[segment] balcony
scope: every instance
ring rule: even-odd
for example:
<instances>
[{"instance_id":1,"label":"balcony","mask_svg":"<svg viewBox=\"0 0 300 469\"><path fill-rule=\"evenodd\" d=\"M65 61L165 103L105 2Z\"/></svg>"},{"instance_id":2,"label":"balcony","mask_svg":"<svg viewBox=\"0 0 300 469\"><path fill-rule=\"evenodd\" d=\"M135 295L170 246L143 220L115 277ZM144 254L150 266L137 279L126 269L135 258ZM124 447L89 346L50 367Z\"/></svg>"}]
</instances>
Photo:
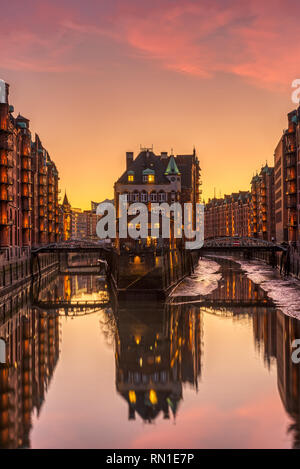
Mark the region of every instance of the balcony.
<instances>
[{"instance_id":1,"label":"balcony","mask_svg":"<svg viewBox=\"0 0 300 469\"><path fill-rule=\"evenodd\" d=\"M41 186L45 186L47 183L46 178L45 176L41 176L40 174L39 179L39 185Z\"/></svg>"},{"instance_id":2,"label":"balcony","mask_svg":"<svg viewBox=\"0 0 300 469\"><path fill-rule=\"evenodd\" d=\"M0 226L11 226L13 225L13 221L9 221L6 215L2 215L1 217L0 215Z\"/></svg>"},{"instance_id":3,"label":"balcony","mask_svg":"<svg viewBox=\"0 0 300 469\"><path fill-rule=\"evenodd\" d=\"M297 198L296 194L294 195L288 195L287 201L287 205L286 203L288 209L296 209L297 207Z\"/></svg>"},{"instance_id":4,"label":"balcony","mask_svg":"<svg viewBox=\"0 0 300 469\"><path fill-rule=\"evenodd\" d=\"M23 201L23 210L26 211L32 211L32 206L31 199L29 198L25 198Z\"/></svg>"},{"instance_id":5,"label":"balcony","mask_svg":"<svg viewBox=\"0 0 300 469\"><path fill-rule=\"evenodd\" d=\"M14 199L12 195L7 193L7 191L1 191L0 194L0 201L7 202L13 202Z\"/></svg>"},{"instance_id":6,"label":"balcony","mask_svg":"<svg viewBox=\"0 0 300 469\"><path fill-rule=\"evenodd\" d=\"M24 159L22 162L22 165L21 166L23 171L28 171L33 172L33 170L31 166L31 163L27 161L27 163Z\"/></svg>"},{"instance_id":7,"label":"balcony","mask_svg":"<svg viewBox=\"0 0 300 469\"><path fill-rule=\"evenodd\" d=\"M8 123L7 119L2 119L0 122L0 140L3 135L6 136L12 134L12 132L8 127Z\"/></svg>"},{"instance_id":8,"label":"balcony","mask_svg":"<svg viewBox=\"0 0 300 469\"><path fill-rule=\"evenodd\" d=\"M3 176L0 179L0 184L11 185L13 185L13 178L5 175L1 175Z\"/></svg>"},{"instance_id":9,"label":"balcony","mask_svg":"<svg viewBox=\"0 0 300 469\"><path fill-rule=\"evenodd\" d=\"M0 159L0 166L8 168L12 168L14 167L14 163L12 159L7 157L6 155L2 155Z\"/></svg>"},{"instance_id":10,"label":"balcony","mask_svg":"<svg viewBox=\"0 0 300 469\"><path fill-rule=\"evenodd\" d=\"M288 155L286 159L286 164L287 168L294 166L296 166L296 155Z\"/></svg>"},{"instance_id":11,"label":"balcony","mask_svg":"<svg viewBox=\"0 0 300 469\"><path fill-rule=\"evenodd\" d=\"M27 185L23 187L22 188L22 192L21 194L22 198L32 198L32 194L28 187L28 185Z\"/></svg>"},{"instance_id":12,"label":"balcony","mask_svg":"<svg viewBox=\"0 0 300 469\"><path fill-rule=\"evenodd\" d=\"M32 185L33 184L32 180L30 176L30 174L26 173L25 175L23 172L22 177L21 181L22 183L23 184L28 184Z\"/></svg>"}]
</instances>

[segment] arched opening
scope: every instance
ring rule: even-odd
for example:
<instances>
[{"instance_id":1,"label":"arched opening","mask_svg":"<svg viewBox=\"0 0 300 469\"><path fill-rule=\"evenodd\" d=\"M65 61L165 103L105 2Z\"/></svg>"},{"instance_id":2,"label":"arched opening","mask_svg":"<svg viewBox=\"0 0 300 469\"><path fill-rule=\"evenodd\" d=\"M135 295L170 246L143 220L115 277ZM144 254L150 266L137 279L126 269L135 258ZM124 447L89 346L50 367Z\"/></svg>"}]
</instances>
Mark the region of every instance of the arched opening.
<instances>
[{"instance_id":1,"label":"arched opening","mask_svg":"<svg viewBox=\"0 0 300 469\"><path fill-rule=\"evenodd\" d=\"M157 193L155 192L151 192L151 197L150 195L151 199L151 202L157 202Z\"/></svg>"},{"instance_id":2,"label":"arched opening","mask_svg":"<svg viewBox=\"0 0 300 469\"><path fill-rule=\"evenodd\" d=\"M132 197L133 202L139 202L139 193L138 191L134 191L133 194L133 199Z\"/></svg>"},{"instance_id":3,"label":"arched opening","mask_svg":"<svg viewBox=\"0 0 300 469\"><path fill-rule=\"evenodd\" d=\"M165 202L166 200L166 196L165 192L161 191L160 191L158 195L158 201L161 202Z\"/></svg>"},{"instance_id":4,"label":"arched opening","mask_svg":"<svg viewBox=\"0 0 300 469\"><path fill-rule=\"evenodd\" d=\"M148 195L146 191L142 191L141 196L141 202L147 202L148 200Z\"/></svg>"}]
</instances>

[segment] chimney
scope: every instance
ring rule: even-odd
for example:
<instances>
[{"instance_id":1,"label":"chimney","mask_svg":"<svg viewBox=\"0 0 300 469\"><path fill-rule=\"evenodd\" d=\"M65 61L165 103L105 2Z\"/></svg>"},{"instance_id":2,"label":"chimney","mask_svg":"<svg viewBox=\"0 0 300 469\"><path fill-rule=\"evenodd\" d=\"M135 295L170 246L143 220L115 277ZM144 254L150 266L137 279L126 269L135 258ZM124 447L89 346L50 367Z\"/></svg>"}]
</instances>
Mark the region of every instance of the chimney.
<instances>
[{"instance_id":1,"label":"chimney","mask_svg":"<svg viewBox=\"0 0 300 469\"><path fill-rule=\"evenodd\" d=\"M161 159L167 159L168 157L168 152L161 152Z\"/></svg>"},{"instance_id":2,"label":"chimney","mask_svg":"<svg viewBox=\"0 0 300 469\"><path fill-rule=\"evenodd\" d=\"M132 152L126 152L126 169L128 170L133 161L134 155L134 153Z\"/></svg>"}]
</instances>

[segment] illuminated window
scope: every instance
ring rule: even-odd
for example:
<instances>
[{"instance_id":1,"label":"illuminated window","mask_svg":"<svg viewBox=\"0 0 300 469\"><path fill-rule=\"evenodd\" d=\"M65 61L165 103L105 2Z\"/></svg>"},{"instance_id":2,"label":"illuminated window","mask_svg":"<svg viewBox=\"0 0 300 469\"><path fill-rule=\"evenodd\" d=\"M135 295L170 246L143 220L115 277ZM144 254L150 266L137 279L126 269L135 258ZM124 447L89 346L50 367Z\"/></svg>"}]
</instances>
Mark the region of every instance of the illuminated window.
<instances>
[{"instance_id":1,"label":"illuminated window","mask_svg":"<svg viewBox=\"0 0 300 469\"><path fill-rule=\"evenodd\" d=\"M153 169L150 169L148 168L143 171L143 182L154 183L155 181L155 173Z\"/></svg>"},{"instance_id":2,"label":"illuminated window","mask_svg":"<svg viewBox=\"0 0 300 469\"><path fill-rule=\"evenodd\" d=\"M134 182L134 175L132 174L128 174L128 182Z\"/></svg>"},{"instance_id":3,"label":"illuminated window","mask_svg":"<svg viewBox=\"0 0 300 469\"><path fill-rule=\"evenodd\" d=\"M130 403L135 404L136 402L136 395L135 391L131 390L129 392L129 399Z\"/></svg>"},{"instance_id":4,"label":"illuminated window","mask_svg":"<svg viewBox=\"0 0 300 469\"><path fill-rule=\"evenodd\" d=\"M157 395L155 391L156 390L150 390L149 393L149 399L151 403L151 404L156 405L158 401L157 400Z\"/></svg>"}]
</instances>

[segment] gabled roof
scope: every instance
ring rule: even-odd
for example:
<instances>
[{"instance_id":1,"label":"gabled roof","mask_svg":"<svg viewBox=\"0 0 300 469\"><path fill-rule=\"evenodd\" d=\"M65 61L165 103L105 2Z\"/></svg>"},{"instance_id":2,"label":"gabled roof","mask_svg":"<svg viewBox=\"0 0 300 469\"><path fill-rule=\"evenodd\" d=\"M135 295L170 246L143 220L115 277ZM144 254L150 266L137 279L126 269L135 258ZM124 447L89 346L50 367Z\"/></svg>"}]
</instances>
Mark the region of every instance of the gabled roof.
<instances>
[{"instance_id":1,"label":"gabled roof","mask_svg":"<svg viewBox=\"0 0 300 469\"><path fill-rule=\"evenodd\" d=\"M274 168L270 168L266 162L266 165L262 168L261 173L270 174L272 173L273 169Z\"/></svg>"},{"instance_id":2,"label":"gabled roof","mask_svg":"<svg viewBox=\"0 0 300 469\"><path fill-rule=\"evenodd\" d=\"M130 164L127 169L118 180L117 183L126 184L128 183L128 175L129 171L134 171L135 184L144 184L143 175L145 170L151 170L155 172L155 184L169 184L169 179L166 177L171 174L181 174L181 183L182 187L191 188L192 184L192 167L195 157L193 154L189 155L180 155L167 157L159 155L155 155L152 151L143 150L139 154ZM173 172L171 173L167 172L168 170Z\"/></svg>"}]
</instances>

